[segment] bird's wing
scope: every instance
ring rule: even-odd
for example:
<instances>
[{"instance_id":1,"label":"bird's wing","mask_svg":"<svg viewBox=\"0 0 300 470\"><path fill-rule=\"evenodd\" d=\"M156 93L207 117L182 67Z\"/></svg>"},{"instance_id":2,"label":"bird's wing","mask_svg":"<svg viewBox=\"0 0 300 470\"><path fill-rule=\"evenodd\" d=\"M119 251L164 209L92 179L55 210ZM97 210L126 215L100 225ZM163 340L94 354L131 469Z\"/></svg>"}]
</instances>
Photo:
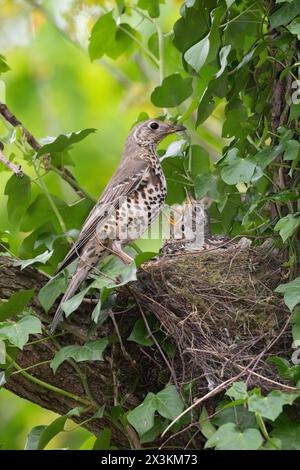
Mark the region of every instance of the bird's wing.
<instances>
[{"instance_id":1,"label":"bird's wing","mask_svg":"<svg viewBox=\"0 0 300 470\"><path fill-rule=\"evenodd\" d=\"M149 172L149 165L143 160L134 161L134 165L126 164L127 165L122 164L114 175L105 189L101 197L87 218L77 239L73 246L62 262L59 266L55 274L60 272L78 256L79 251L95 233L97 228L101 222L106 220L110 210L117 208L120 198L125 197L130 193L137 189L143 179Z\"/></svg>"}]
</instances>

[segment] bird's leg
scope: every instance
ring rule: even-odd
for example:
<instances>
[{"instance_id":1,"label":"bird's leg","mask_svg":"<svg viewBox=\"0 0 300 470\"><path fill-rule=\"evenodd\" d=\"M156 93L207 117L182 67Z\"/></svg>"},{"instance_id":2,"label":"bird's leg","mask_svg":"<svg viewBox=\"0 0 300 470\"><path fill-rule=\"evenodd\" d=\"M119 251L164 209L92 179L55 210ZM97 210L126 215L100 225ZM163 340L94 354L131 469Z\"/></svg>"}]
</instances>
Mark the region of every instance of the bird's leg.
<instances>
[{"instance_id":1,"label":"bird's leg","mask_svg":"<svg viewBox=\"0 0 300 470\"><path fill-rule=\"evenodd\" d=\"M118 240L114 240L112 244L112 249L113 253L117 256L126 264L130 264L134 262L134 259L127 254L127 253L122 250L122 246L120 241Z\"/></svg>"}]
</instances>

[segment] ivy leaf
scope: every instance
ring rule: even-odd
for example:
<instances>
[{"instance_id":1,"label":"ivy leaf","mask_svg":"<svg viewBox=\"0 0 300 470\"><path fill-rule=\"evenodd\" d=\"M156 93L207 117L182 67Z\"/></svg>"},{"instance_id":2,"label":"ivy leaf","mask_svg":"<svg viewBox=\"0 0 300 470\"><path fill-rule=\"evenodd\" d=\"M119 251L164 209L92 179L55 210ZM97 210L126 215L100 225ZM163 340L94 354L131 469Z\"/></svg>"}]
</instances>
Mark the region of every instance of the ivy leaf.
<instances>
[{"instance_id":1,"label":"ivy leaf","mask_svg":"<svg viewBox=\"0 0 300 470\"><path fill-rule=\"evenodd\" d=\"M269 419L273 422L282 412L284 405L291 405L300 395L300 394L292 393L291 394L282 392L279 390L274 390L265 397L263 397L257 394L256 393L249 397L248 404L249 411L256 413L258 413L261 417Z\"/></svg>"},{"instance_id":2,"label":"ivy leaf","mask_svg":"<svg viewBox=\"0 0 300 470\"><path fill-rule=\"evenodd\" d=\"M117 59L120 55L129 50L134 41L133 37L137 37L138 35L137 31L132 28L129 24L125 23L121 23L121 24L117 26L117 29L115 33L115 40L111 44L109 48L106 52L106 55L113 59Z\"/></svg>"},{"instance_id":3,"label":"ivy leaf","mask_svg":"<svg viewBox=\"0 0 300 470\"><path fill-rule=\"evenodd\" d=\"M114 43L117 29L116 23L113 17L113 10L101 16L92 28L91 35L89 42L89 56L92 61L100 58L110 50Z\"/></svg>"},{"instance_id":4,"label":"ivy leaf","mask_svg":"<svg viewBox=\"0 0 300 470\"><path fill-rule=\"evenodd\" d=\"M202 40L195 44L184 53L184 58L189 65L198 73L204 65L208 57L209 50L210 44L210 33L205 36Z\"/></svg>"},{"instance_id":5,"label":"ivy leaf","mask_svg":"<svg viewBox=\"0 0 300 470\"><path fill-rule=\"evenodd\" d=\"M20 266L22 270L31 265L37 263L46 264L48 261L52 256L54 252L54 250L49 251L47 249L45 252L35 257L36 258L21 260L15 260L13 264L15 265L13 266Z\"/></svg>"},{"instance_id":6,"label":"ivy leaf","mask_svg":"<svg viewBox=\"0 0 300 470\"><path fill-rule=\"evenodd\" d=\"M41 425L33 427L28 436L26 442L24 449L25 450L38 450L38 446L40 438L42 433L47 427L46 425Z\"/></svg>"},{"instance_id":7,"label":"ivy leaf","mask_svg":"<svg viewBox=\"0 0 300 470\"><path fill-rule=\"evenodd\" d=\"M54 357L50 364L53 371L55 373L60 365L67 359L71 358L78 362L100 360L98 361L103 361L103 354L108 344L108 338L103 338L101 339L87 343L83 346L77 345L72 345L64 347L57 352Z\"/></svg>"},{"instance_id":8,"label":"ivy leaf","mask_svg":"<svg viewBox=\"0 0 300 470\"><path fill-rule=\"evenodd\" d=\"M184 14L174 25L174 37L173 42L175 46L179 51L183 53L192 46L202 39L208 32L207 18L203 13L196 8L188 8L184 10Z\"/></svg>"},{"instance_id":9,"label":"ivy leaf","mask_svg":"<svg viewBox=\"0 0 300 470\"><path fill-rule=\"evenodd\" d=\"M11 223L15 225L19 224L24 213L26 209L30 202L31 196L31 184L30 179L25 173L21 179L14 175L7 181L5 188L4 194L8 196L7 209L8 217Z\"/></svg>"},{"instance_id":10,"label":"ivy leaf","mask_svg":"<svg viewBox=\"0 0 300 470\"><path fill-rule=\"evenodd\" d=\"M219 71L217 72L216 77L217 78L218 78L222 75L225 70L228 63L228 56L231 50L231 45L229 45L222 47L219 54L220 60L220 64L221 66Z\"/></svg>"},{"instance_id":11,"label":"ivy leaf","mask_svg":"<svg viewBox=\"0 0 300 470\"><path fill-rule=\"evenodd\" d=\"M129 337L128 336L128 341L131 341L144 346L152 346L154 343L153 339L150 337L143 319L138 319L135 324L133 329Z\"/></svg>"},{"instance_id":12,"label":"ivy leaf","mask_svg":"<svg viewBox=\"0 0 300 470\"><path fill-rule=\"evenodd\" d=\"M65 424L67 420L73 416L80 416L80 408L76 407L68 412L67 414L56 419L42 430L39 438L38 445L36 450L43 450L54 437L64 430Z\"/></svg>"},{"instance_id":13,"label":"ivy leaf","mask_svg":"<svg viewBox=\"0 0 300 470\"><path fill-rule=\"evenodd\" d=\"M145 10L147 10L150 16L150 17L155 18L159 17L160 11L159 5L160 1L160 0L138 0L137 6L142 9Z\"/></svg>"},{"instance_id":14,"label":"ivy leaf","mask_svg":"<svg viewBox=\"0 0 300 470\"><path fill-rule=\"evenodd\" d=\"M211 11L211 26L210 30L206 36L197 43L187 50L184 55L184 58L189 65L198 73L204 65L214 60L218 51L220 42L219 35L219 28L220 20L224 11L223 6L220 6Z\"/></svg>"},{"instance_id":15,"label":"ivy leaf","mask_svg":"<svg viewBox=\"0 0 300 470\"><path fill-rule=\"evenodd\" d=\"M298 141L291 139L293 140L289 140L283 143L284 155L284 160L294 160L298 159L299 155L300 145Z\"/></svg>"},{"instance_id":16,"label":"ivy leaf","mask_svg":"<svg viewBox=\"0 0 300 470\"><path fill-rule=\"evenodd\" d=\"M4 341L0 341L0 365L2 365L6 363L6 345Z\"/></svg>"},{"instance_id":17,"label":"ivy leaf","mask_svg":"<svg viewBox=\"0 0 300 470\"><path fill-rule=\"evenodd\" d=\"M148 393L144 401L136 408L127 414L127 418L129 422L137 431L140 437L147 433L154 425L154 416L156 411L165 418L172 420L176 418L184 409L184 405L182 401L179 397L175 385L170 385L155 395L152 392Z\"/></svg>"},{"instance_id":18,"label":"ivy leaf","mask_svg":"<svg viewBox=\"0 0 300 470\"><path fill-rule=\"evenodd\" d=\"M215 426L214 426L209 418L209 416L205 406L203 406L199 419L199 425L201 432L206 439L209 439L216 431L217 430Z\"/></svg>"},{"instance_id":19,"label":"ivy leaf","mask_svg":"<svg viewBox=\"0 0 300 470\"><path fill-rule=\"evenodd\" d=\"M290 32L292 34L296 35L299 41L300 39L300 19L298 18L297 18L291 22L291 23L287 28Z\"/></svg>"},{"instance_id":20,"label":"ivy leaf","mask_svg":"<svg viewBox=\"0 0 300 470\"><path fill-rule=\"evenodd\" d=\"M255 163L247 159L241 158L238 155L238 149L232 148L228 153L224 160L222 160L221 165L221 176L224 182L230 185L234 185L240 182L249 183L254 173L256 167Z\"/></svg>"},{"instance_id":21,"label":"ivy leaf","mask_svg":"<svg viewBox=\"0 0 300 470\"><path fill-rule=\"evenodd\" d=\"M99 435L94 443L93 448L93 450L110 450L111 442L111 438L112 432L110 428L104 428Z\"/></svg>"},{"instance_id":22,"label":"ivy leaf","mask_svg":"<svg viewBox=\"0 0 300 470\"><path fill-rule=\"evenodd\" d=\"M300 425L299 421L292 420L287 416L284 415L279 417L274 424L275 426L271 433L272 437L279 439L281 440L283 450L300 450Z\"/></svg>"},{"instance_id":23,"label":"ivy leaf","mask_svg":"<svg viewBox=\"0 0 300 470\"><path fill-rule=\"evenodd\" d=\"M23 349L24 345L28 342L29 335L34 334L39 334L42 332L41 328L41 324L40 320L36 317L32 315L27 315L22 318L16 322L3 324L0 328L0 339L8 340L12 344L19 348L19 349Z\"/></svg>"},{"instance_id":24,"label":"ivy leaf","mask_svg":"<svg viewBox=\"0 0 300 470\"><path fill-rule=\"evenodd\" d=\"M85 138L92 133L96 132L96 129L92 128L88 128L80 131L69 133L71 134L62 134L55 138L46 138L51 141L42 146L38 151L37 156L40 156L46 154L54 154L63 152L70 149L72 145L81 141Z\"/></svg>"},{"instance_id":25,"label":"ivy leaf","mask_svg":"<svg viewBox=\"0 0 300 470\"><path fill-rule=\"evenodd\" d=\"M293 311L294 307L298 304L300 303L300 277L297 277L297 278L289 282L284 284L280 284L275 290L274 292L283 293L284 295L284 299L285 303L290 310L291 311Z\"/></svg>"},{"instance_id":26,"label":"ivy leaf","mask_svg":"<svg viewBox=\"0 0 300 470\"><path fill-rule=\"evenodd\" d=\"M34 294L34 289L29 289L31 290L26 290L17 292L12 295L7 302L0 299L0 321L4 321L12 316L22 313L24 309L28 303L32 298Z\"/></svg>"},{"instance_id":27,"label":"ivy leaf","mask_svg":"<svg viewBox=\"0 0 300 470\"><path fill-rule=\"evenodd\" d=\"M236 382L226 391L226 395L234 399L235 400L244 400L248 398L247 386L245 382Z\"/></svg>"},{"instance_id":28,"label":"ivy leaf","mask_svg":"<svg viewBox=\"0 0 300 470\"><path fill-rule=\"evenodd\" d=\"M298 0L293 0L293 1L289 3L285 3L284 5L280 7L271 15L270 20L271 27L274 29L279 27L280 26L286 25L292 21L296 16L300 14L300 4Z\"/></svg>"},{"instance_id":29,"label":"ivy leaf","mask_svg":"<svg viewBox=\"0 0 300 470\"><path fill-rule=\"evenodd\" d=\"M159 414L165 418L170 420L174 420L184 409L184 404L180 398L177 391L176 387L173 385L169 385L163 390L156 394L156 408Z\"/></svg>"},{"instance_id":30,"label":"ivy leaf","mask_svg":"<svg viewBox=\"0 0 300 470\"><path fill-rule=\"evenodd\" d=\"M259 431L256 429L249 428L242 432L234 423L228 423L221 426L208 440L205 445L205 448L215 447L218 450L256 450L260 448L263 443L263 439Z\"/></svg>"},{"instance_id":31,"label":"ivy leaf","mask_svg":"<svg viewBox=\"0 0 300 470\"><path fill-rule=\"evenodd\" d=\"M198 145L190 145L190 152L189 157L190 161L184 160L184 164L187 171L190 171L191 176L194 180L199 174L210 174L211 163L209 154L206 149L203 148Z\"/></svg>"},{"instance_id":32,"label":"ivy leaf","mask_svg":"<svg viewBox=\"0 0 300 470\"><path fill-rule=\"evenodd\" d=\"M213 173L207 174L201 174L196 177L194 181L194 186L196 199L202 199L206 195L207 195L216 201L219 201L221 197L221 194L219 190L219 186L220 180L218 175Z\"/></svg>"},{"instance_id":33,"label":"ivy leaf","mask_svg":"<svg viewBox=\"0 0 300 470\"><path fill-rule=\"evenodd\" d=\"M46 284L42 288L39 292L38 297L39 301L47 314L48 312L58 297L65 291L66 285L66 280L63 274L53 278Z\"/></svg>"},{"instance_id":34,"label":"ivy leaf","mask_svg":"<svg viewBox=\"0 0 300 470\"><path fill-rule=\"evenodd\" d=\"M183 79L179 73L175 73L165 78L160 86L156 87L152 93L151 100L154 105L158 107L173 107L177 106L187 99L191 95L193 91L192 84L192 78L190 77Z\"/></svg>"},{"instance_id":35,"label":"ivy leaf","mask_svg":"<svg viewBox=\"0 0 300 470\"><path fill-rule=\"evenodd\" d=\"M292 214L288 214L288 215L280 219L276 224L274 228L275 231L279 231L281 237L283 241L284 242L295 233L298 228L300 224L300 214L296 215Z\"/></svg>"},{"instance_id":36,"label":"ivy leaf","mask_svg":"<svg viewBox=\"0 0 300 470\"><path fill-rule=\"evenodd\" d=\"M10 70L10 69L6 62L6 58L2 55L0 53L0 76L3 72L4 73Z\"/></svg>"},{"instance_id":37,"label":"ivy leaf","mask_svg":"<svg viewBox=\"0 0 300 470\"><path fill-rule=\"evenodd\" d=\"M156 409L155 395L151 392L147 394L147 395L144 401L139 406L132 410L127 414L127 419L130 424L134 427L140 436L142 436L150 430L154 425L154 417Z\"/></svg>"}]
</instances>

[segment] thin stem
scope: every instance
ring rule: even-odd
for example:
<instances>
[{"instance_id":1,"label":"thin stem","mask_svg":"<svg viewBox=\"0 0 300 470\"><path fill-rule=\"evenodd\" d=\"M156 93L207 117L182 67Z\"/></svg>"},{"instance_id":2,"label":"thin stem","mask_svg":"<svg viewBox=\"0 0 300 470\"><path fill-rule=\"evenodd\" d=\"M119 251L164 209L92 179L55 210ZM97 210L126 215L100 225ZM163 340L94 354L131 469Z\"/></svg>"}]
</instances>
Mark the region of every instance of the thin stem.
<instances>
[{"instance_id":1,"label":"thin stem","mask_svg":"<svg viewBox=\"0 0 300 470\"><path fill-rule=\"evenodd\" d=\"M48 201L58 221L60 226L63 233L67 233L67 228L63 219L52 197L49 192L47 187L43 180L40 176L39 170L37 166L35 161L33 159L32 163L37 177L38 182Z\"/></svg>"},{"instance_id":2,"label":"thin stem","mask_svg":"<svg viewBox=\"0 0 300 470\"><path fill-rule=\"evenodd\" d=\"M38 367L42 365L48 364L52 361L50 360L47 360L40 362L29 366L21 370L24 371L25 371ZM20 373L22 372L19 370L18 370L14 372L13 371L11 375L21 374Z\"/></svg>"},{"instance_id":3,"label":"thin stem","mask_svg":"<svg viewBox=\"0 0 300 470\"><path fill-rule=\"evenodd\" d=\"M164 38L158 20L155 20L155 24L157 32L158 38L159 58L159 70L160 80L160 84L162 83L165 75L165 65L164 46Z\"/></svg>"},{"instance_id":4,"label":"thin stem","mask_svg":"<svg viewBox=\"0 0 300 470\"><path fill-rule=\"evenodd\" d=\"M47 383L31 375L15 362L9 354L6 354L6 357L9 362L16 370L20 372L21 375L31 382L41 387L50 391L66 397L84 405L91 407L95 406L87 400L72 393Z\"/></svg>"}]
</instances>

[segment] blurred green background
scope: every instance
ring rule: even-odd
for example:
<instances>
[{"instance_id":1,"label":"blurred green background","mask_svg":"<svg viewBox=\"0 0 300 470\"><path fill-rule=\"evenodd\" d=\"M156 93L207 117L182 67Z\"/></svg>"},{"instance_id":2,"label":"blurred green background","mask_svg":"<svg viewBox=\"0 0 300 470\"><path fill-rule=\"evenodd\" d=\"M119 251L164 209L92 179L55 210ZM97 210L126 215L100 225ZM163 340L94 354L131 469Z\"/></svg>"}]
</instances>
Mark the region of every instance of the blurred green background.
<instances>
[{"instance_id":1,"label":"blurred green background","mask_svg":"<svg viewBox=\"0 0 300 470\"><path fill-rule=\"evenodd\" d=\"M101 4L109 7L110 2L67 0L35 2L43 8L36 8L33 1L0 0L0 53L5 55L11 70L5 74L0 82L0 96L38 139L91 127L97 128L97 133L90 136L75 147L71 154L75 164L73 171L81 186L97 198L117 166L124 141L131 126L141 111L154 116L158 112L152 106L149 98L154 86L159 85L159 72L140 55L129 61L125 54L114 62L108 59L91 63L85 49L91 26L99 16ZM23 400L2 389L0 393L0 449L23 449L29 431L34 426L51 422L55 415ZM194 136L208 147L212 155L217 155L221 145L219 140L221 125L217 116L213 116ZM77 448L90 434L81 428L71 432L65 432L51 442L48 448L59 447ZM179 14L180 0L167 0L161 9L162 13L160 20L163 32L168 32ZM70 203L76 200L75 194L53 173L45 178L51 192ZM20 234L15 233L7 218L6 207L6 197L0 191L0 231L8 230L11 234L12 249L16 250L21 241ZM11 174L2 167L0 174L0 184L3 189ZM152 34L146 21L140 27L143 37ZM72 429L76 427L72 422L68 427ZM31 168L22 167L30 174Z\"/></svg>"}]
</instances>

